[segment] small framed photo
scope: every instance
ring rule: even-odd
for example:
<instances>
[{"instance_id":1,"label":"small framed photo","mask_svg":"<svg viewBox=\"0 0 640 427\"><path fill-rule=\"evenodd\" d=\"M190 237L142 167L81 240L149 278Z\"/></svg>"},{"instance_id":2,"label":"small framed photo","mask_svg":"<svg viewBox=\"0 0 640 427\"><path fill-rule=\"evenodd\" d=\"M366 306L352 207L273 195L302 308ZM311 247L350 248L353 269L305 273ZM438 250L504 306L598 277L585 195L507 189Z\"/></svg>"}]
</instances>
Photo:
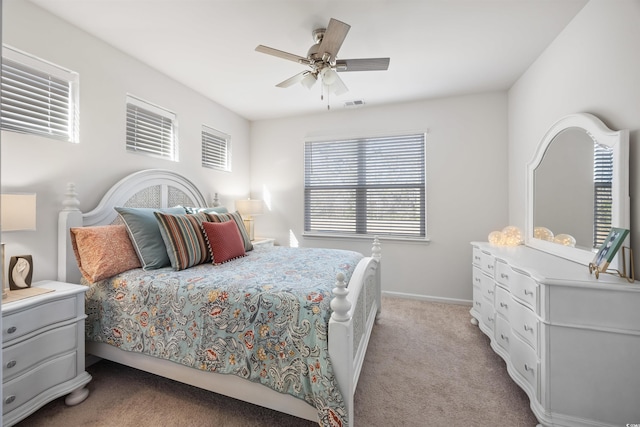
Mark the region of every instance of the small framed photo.
<instances>
[{"instance_id":1,"label":"small framed photo","mask_svg":"<svg viewBox=\"0 0 640 427\"><path fill-rule=\"evenodd\" d=\"M10 290L16 290L28 288L31 286L33 271L33 263L31 255L23 255L19 256L12 256L9 263L8 278L9 286Z\"/></svg>"},{"instance_id":2,"label":"small framed photo","mask_svg":"<svg viewBox=\"0 0 640 427\"><path fill-rule=\"evenodd\" d=\"M593 266L600 272L604 272L612 261L628 234L629 234L629 230L620 228L612 228L608 236L602 244L592 262Z\"/></svg>"}]
</instances>

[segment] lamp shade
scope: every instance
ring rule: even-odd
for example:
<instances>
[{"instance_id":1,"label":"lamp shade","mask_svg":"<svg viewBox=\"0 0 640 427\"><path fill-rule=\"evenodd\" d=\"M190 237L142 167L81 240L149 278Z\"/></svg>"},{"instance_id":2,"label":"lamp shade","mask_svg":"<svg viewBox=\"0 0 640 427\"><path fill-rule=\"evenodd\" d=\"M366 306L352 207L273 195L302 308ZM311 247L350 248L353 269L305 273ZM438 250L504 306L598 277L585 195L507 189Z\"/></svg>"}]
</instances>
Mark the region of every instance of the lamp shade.
<instances>
[{"instance_id":1,"label":"lamp shade","mask_svg":"<svg viewBox=\"0 0 640 427\"><path fill-rule=\"evenodd\" d=\"M264 211L264 204L262 200L256 199L242 199L235 202L236 209L242 216L246 216L248 217L262 214Z\"/></svg>"},{"instance_id":2,"label":"lamp shade","mask_svg":"<svg viewBox=\"0 0 640 427\"><path fill-rule=\"evenodd\" d=\"M9 231L32 230L36 230L36 194L1 194L0 203L1 208L0 217L0 229L2 232Z\"/></svg>"}]
</instances>

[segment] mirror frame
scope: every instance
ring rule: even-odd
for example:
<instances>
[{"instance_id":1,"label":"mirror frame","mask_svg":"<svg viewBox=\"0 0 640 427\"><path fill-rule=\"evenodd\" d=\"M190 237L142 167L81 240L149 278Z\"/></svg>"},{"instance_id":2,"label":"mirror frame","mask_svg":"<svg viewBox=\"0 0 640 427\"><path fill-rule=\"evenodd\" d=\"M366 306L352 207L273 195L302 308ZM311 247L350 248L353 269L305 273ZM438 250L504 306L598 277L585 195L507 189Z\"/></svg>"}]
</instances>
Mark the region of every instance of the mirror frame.
<instances>
[{"instance_id":1,"label":"mirror frame","mask_svg":"<svg viewBox=\"0 0 640 427\"><path fill-rule=\"evenodd\" d=\"M584 249L564 246L559 244L534 238L534 176L535 170L540 164L549 146L557 135L568 128L581 128L595 141L599 144L611 147L613 151L612 204L612 227L630 229L629 167L629 157L628 130L612 131L597 117L588 113L578 113L566 116L554 123L544 136L537 148L532 161L527 165L526 217L525 222L525 245L587 266L593 260L597 249L592 251ZM616 257L610 268L620 268L621 257ZM624 244L628 246L628 241Z\"/></svg>"}]
</instances>

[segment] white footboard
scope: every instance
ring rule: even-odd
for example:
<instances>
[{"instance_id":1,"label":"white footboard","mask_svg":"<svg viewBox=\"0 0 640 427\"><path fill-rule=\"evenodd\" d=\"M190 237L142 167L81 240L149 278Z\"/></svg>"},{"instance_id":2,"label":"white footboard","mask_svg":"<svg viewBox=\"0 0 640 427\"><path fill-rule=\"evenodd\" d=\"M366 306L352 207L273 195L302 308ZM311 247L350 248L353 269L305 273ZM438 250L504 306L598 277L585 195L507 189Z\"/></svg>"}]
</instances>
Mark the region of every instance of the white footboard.
<instances>
[{"instance_id":1,"label":"white footboard","mask_svg":"<svg viewBox=\"0 0 640 427\"><path fill-rule=\"evenodd\" d=\"M354 395L374 322L381 311L381 291L380 268L381 252L379 240L376 236L372 249L372 256L363 259L356 268L347 287L342 274L338 275L331 306L333 313L329 323L329 352L334 372L346 406L349 426L354 426Z\"/></svg>"}]
</instances>

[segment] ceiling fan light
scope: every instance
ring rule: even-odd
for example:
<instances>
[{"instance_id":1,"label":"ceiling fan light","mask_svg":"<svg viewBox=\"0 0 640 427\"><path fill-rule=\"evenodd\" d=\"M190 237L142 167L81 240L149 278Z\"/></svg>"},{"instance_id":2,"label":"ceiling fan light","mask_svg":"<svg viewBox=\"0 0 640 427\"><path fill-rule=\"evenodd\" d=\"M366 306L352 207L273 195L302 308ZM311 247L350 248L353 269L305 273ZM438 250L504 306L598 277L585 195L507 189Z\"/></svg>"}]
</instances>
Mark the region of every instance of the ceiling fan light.
<instances>
[{"instance_id":1,"label":"ceiling fan light","mask_svg":"<svg viewBox=\"0 0 640 427\"><path fill-rule=\"evenodd\" d=\"M315 83L317 78L313 73L309 73L301 80L301 84L308 89L311 89Z\"/></svg>"},{"instance_id":2,"label":"ceiling fan light","mask_svg":"<svg viewBox=\"0 0 640 427\"><path fill-rule=\"evenodd\" d=\"M324 68L321 72L322 80L324 85L329 86L333 85L336 81L338 77L336 72L332 69L330 68Z\"/></svg>"}]
</instances>

